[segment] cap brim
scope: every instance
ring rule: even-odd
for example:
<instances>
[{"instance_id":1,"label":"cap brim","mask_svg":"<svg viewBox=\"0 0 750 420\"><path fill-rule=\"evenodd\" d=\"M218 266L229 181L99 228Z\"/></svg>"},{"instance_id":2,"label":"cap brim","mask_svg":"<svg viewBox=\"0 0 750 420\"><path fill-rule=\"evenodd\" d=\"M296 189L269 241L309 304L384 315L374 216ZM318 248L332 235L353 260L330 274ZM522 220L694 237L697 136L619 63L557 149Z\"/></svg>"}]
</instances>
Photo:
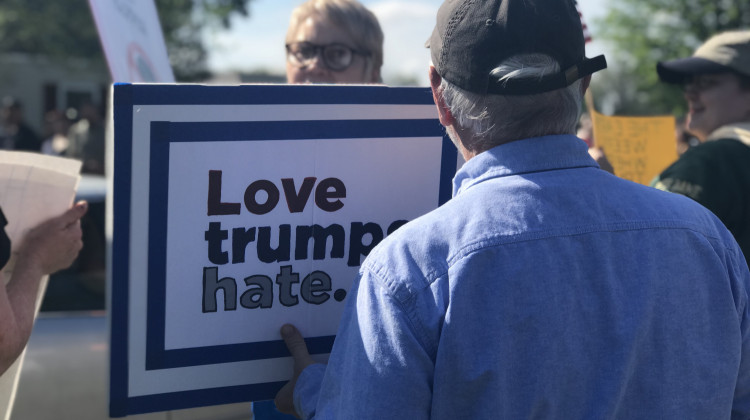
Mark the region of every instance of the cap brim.
<instances>
[{"instance_id":1,"label":"cap brim","mask_svg":"<svg viewBox=\"0 0 750 420\"><path fill-rule=\"evenodd\" d=\"M607 68L607 63L603 54L593 58L583 58L580 63L556 73L539 77L502 80L494 76L490 76L491 81L487 89L488 93L503 95L530 95L543 93L564 88L581 79L603 69Z\"/></svg>"},{"instance_id":2,"label":"cap brim","mask_svg":"<svg viewBox=\"0 0 750 420\"><path fill-rule=\"evenodd\" d=\"M659 77L662 82L674 84L684 84L691 75L718 73L729 71L728 67L722 65L709 60L697 57L690 57L688 58L680 59L664 62L657 63L657 72Z\"/></svg>"}]
</instances>

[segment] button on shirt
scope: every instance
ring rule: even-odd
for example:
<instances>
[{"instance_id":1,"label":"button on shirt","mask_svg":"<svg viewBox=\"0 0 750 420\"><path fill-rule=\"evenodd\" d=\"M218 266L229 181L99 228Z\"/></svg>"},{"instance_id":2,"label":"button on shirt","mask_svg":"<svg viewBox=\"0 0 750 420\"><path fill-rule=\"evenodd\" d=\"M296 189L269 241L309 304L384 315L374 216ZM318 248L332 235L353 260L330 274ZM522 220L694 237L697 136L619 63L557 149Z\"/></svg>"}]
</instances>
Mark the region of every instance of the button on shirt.
<instances>
[{"instance_id":1,"label":"button on shirt","mask_svg":"<svg viewBox=\"0 0 750 420\"><path fill-rule=\"evenodd\" d=\"M306 419L721 419L750 418L750 323L747 306L750 274L736 242L715 216L690 199L632 183L603 172L588 155L585 143L574 136L548 136L511 142L478 155L467 162L454 178L454 198L434 211L406 225L384 240L366 259L350 294L328 365L312 365L302 372L295 389L295 405Z\"/></svg>"}]
</instances>

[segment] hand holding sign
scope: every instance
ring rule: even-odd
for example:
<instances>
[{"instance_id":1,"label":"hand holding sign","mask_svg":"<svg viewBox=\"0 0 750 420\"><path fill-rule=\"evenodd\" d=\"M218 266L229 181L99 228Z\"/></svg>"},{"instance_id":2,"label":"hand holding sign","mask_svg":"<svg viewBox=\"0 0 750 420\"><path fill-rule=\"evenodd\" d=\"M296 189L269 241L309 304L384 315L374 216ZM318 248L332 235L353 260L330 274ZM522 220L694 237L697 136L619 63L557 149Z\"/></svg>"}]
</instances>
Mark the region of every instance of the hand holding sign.
<instances>
[{"instance_id":1,"label":"hand holding sign","mask_svg":"<svg viewBox=\"0 0 750 420\"><path fill-rule=\"evenodd\" d=\"M294 407L293 394L297 380L304 369L308 366L315 363L309 353L303 337L293 325L289 324L285 324L281 329L281 334L288 349L294 359L294 374L292 379L279 390L274 400L278 410L283 413L290 414L299 417Z\"/></svg>"}]
</instances>

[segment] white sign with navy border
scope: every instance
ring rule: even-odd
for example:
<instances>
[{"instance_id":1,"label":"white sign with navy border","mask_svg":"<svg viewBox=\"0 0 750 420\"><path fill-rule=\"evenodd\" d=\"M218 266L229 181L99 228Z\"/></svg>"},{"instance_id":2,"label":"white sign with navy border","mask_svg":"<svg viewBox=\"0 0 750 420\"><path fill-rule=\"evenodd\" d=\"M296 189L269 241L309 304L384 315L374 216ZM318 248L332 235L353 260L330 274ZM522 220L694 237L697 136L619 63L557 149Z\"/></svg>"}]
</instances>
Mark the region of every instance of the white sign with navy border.
<instances>
[{"instance_id":1,"label":"white sign with navy border","mask_svg":"<svg viewBox=\"0 0 750 420\"><path fill-rule=\"evenodd\" d=\"M374 86L294 86L268 85L222 86L117 84L115 88L115 159L111 318L111 383L110 416L115 416L273 398L278 389L292 376L292 361L278 332L281 325L292 322L301 330L314 357L324 361L330 352L348 291L366 254L383 238L408 221L430 211L449 199L458 154L440 125L429 89Z\"/></svg>"}]
</instances>

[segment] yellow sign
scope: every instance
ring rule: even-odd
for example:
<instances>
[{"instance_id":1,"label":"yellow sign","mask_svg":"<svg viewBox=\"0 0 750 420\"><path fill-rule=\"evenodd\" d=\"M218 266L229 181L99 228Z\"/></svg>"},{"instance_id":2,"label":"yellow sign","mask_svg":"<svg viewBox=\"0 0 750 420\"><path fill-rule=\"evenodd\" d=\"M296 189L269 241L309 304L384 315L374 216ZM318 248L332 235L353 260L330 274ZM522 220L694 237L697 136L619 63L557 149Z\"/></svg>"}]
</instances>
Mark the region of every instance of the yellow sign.
<instances>
[{"instance_id":1,"label":"yellow sign","mask_svg":"<svg viewBox=\"0 0 750 420\"><path fill-rule=\"evenodd\" d=\"M647 185L668 166L677 159L675 139L675 119L671 116L649 117L625 117L607 116L593 111L592 117L595 145L603 149L617 176L642 184Z\"/></svg>"}]
</instances>

